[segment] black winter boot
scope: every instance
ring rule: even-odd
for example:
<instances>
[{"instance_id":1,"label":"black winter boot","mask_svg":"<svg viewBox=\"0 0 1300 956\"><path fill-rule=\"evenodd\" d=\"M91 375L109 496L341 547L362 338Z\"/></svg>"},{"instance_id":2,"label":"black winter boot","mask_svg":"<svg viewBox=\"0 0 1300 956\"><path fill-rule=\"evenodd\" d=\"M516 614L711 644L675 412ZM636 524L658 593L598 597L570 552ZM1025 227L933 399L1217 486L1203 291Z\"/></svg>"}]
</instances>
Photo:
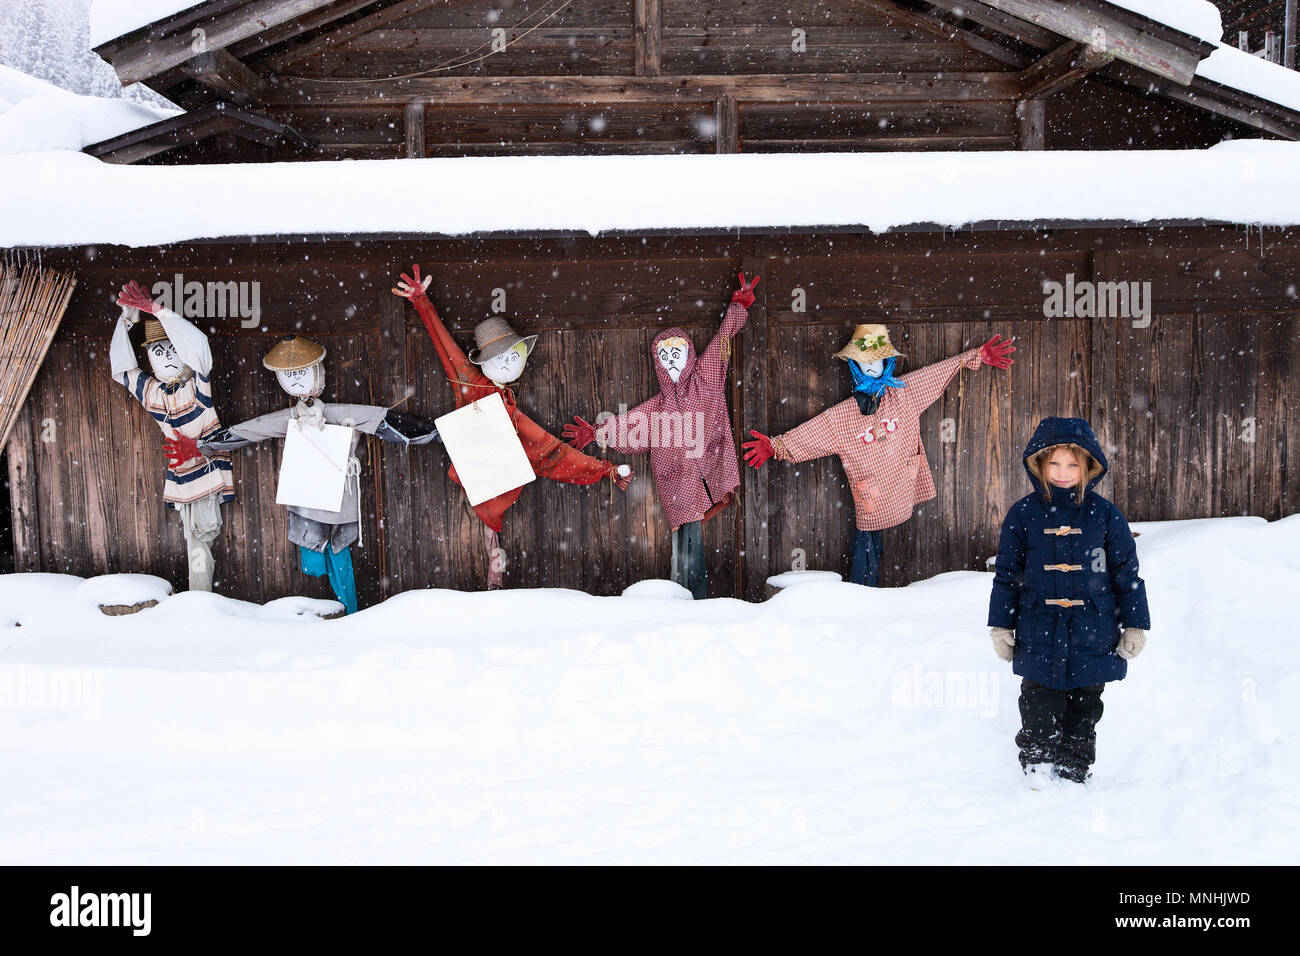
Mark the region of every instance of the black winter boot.
<instances>
[{"instance_id":1,"label":"black winter boot","mask_svg":"<svg viewBox=\"0 0 1300 956\"><path fill-rule=\"evenodd\" d=\"M1079 783L1085 782L1090 775L1090 768L1095 760L1096 726L1102 715L1104 707L1101 698L1105 685L1099 684L1093 686L1078 688L1065 692L1065 705L1061 720L1062 731L1059 751L1056 761L1055 773L1061 778Z\"/></svg>"}]
</instances>

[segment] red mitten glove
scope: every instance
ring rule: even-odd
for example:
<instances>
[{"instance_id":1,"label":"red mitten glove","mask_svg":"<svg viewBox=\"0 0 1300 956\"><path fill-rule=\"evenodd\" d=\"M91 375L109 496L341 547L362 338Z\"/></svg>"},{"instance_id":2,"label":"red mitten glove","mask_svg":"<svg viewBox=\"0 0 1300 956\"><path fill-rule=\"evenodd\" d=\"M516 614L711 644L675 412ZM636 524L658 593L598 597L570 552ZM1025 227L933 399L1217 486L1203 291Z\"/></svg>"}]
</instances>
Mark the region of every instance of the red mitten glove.
<instances>
[{"instance_id":1,"label":"red mitten glove","mask_svg":"<svg viewBox=\"0 0 1300 956\"><path fill-rule=\"evenodd\" d=\"M740 304L747 309L752 306L755 300L755 296L752 290L759 282L761 277L756 275L751 282L747 284L743 270L738 275L741 287L733 293L732 302Z\"/></svg>"},{"instance_id":2,"label":"red mitten glove","mask_svg":"<svg viewBox=\"0 0 1300 956\"><path fill-rule=\"evenodd\" d=\"M581 450L595 440L595 430L592 425L579 416L575 416L576 425L570 424L563 425L562 435L566 442L576 449Z\"/></svg>"},{"instance_id":3,"label":"red mitten glove","mask_svg":"<svg viewBox=\"0 0 1300 956\"><path fill-rule=\"evenodd\" d=\"M147 291L133 280L122 288L117 301L118 305L131 308L135 308L151 314L156 314L157 307Z\"/></svg>"},{"instance_id":4,"label":"red mitten glove","mask_svg":"<svg viewBox=\"0 0 1300 956\"><path fill-rule=\"evenodd\" d=\"M425 294L432 279L431 275L422 277L419 265L413 264L413 275L402 273L398 285L390 290L393 294L413 300Z\"/></svg>"},{"instance_id":5,"label":"red mitten glove","mask_svg":"<svg viewBox=\"0 0 1300 956\"><path fill-rule=\"evenodd\" d=\"M1015 361L1010 357L1010 353L1016 350L1011 341L999 342L1001 335L996 333L992 338L982 345L980 349L980 358L983 363L1001 369L1008 369Z\"/></svg>"},{"instance_id":6,"label":"red mitten glove","mask_svg":"<svg viewBox=\"0 0 1300 956\"><path fill-rule=\"evenodd\" d=\"M164 452L167 458L169 467L173 469L194 458L202 456L196 441L189 437L178 433L174 438L165 439L163 443Z\"/></svg>"},{"instance_id":7,"label":"red mitten glove","mask_svg":"<svg viewBox=\"0 0 1300 956\"><path fill-rule=\"evenodd\" d=\"M774 456L775 452L769 437L756 431L751 430L750 434L755 437L754 441L743 443L745 462L756 469L761 467L765 462Z\"/></svg>"}]
</instances>

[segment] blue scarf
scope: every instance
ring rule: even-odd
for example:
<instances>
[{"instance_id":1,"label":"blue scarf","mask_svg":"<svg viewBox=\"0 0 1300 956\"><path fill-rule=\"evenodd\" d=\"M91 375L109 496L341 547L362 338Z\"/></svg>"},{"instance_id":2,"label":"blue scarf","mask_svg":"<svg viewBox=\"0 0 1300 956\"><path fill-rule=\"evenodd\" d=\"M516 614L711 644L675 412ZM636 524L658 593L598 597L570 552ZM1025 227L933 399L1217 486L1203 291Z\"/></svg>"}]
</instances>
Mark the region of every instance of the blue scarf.
<instances>
[{"instance_id":1,"label":"blue scarf","mask_svg":"<svg viewBox=\"0 0 1300 956\"><path fill-rule=\"evenodd\" d=\"M858 362L852 360L848 361L854 385L854 392L875 396L881 396L887 387L902 388L907 384L893 375L897 356L885 360L882 374L878 377L871 377L862 369Z\"/></svg>"}]
</instances>

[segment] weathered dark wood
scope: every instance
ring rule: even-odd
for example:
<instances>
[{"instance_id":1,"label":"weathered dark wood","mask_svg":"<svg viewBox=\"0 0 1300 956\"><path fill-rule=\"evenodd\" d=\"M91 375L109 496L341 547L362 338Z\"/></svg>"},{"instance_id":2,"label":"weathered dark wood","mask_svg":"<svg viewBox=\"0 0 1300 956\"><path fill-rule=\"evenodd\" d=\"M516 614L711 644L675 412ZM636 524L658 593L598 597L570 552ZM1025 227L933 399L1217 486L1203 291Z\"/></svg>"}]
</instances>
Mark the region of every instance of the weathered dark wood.
<instances>
[{"instance_id":1,"label":"weathered dark wood","mask_svg":"<svg viewBox=\"0 0 1300 956\"><path fill-rule=\"evenodd\" d=\"M226 50L218 49L199 54L181 64L182 71L199 83L223 98L242 106L248 106L264 101L269 84Z\"/></svg>"},{"instance_id":2,"label":"weathered dark wood","mask_svg":"<svg viewBox=\"0 0 1300 956\"><path fill-rule=\"evenodd\" d=\"M359 85L333 84L311 79L285 79L278 83L269 103L287 108L307 101L315 106L373 105L387 101L421 100L438 106L499 105L538 103L658 103L710 101L729 94L739 102L788 103L808 101L873 102L970 101L1009 99L1018 91L1017 74L1006 72L946 72L920 74L754 75L740 76L704 75L648 77L586 76L479 77L422 77Z\"/></svg>"},{"instance_id":3,"label":"weathered dark wood","mask_svg":"<svg viewBox=\"0 0 1300 956\"><path fill-rule=\"evenodd\" d=\"M109 58L123 83L127 85L154 77L189 60L197 53L220 49L330 4L333 0L258 0L208 20L199 20L196 28L204 30L201 44L187 31L157 38L151 42L125 48L111 54Z\"/></svg>"},{"instance_id":4,"label":"weathered dark wood","mask_svg":"<svg viewBox=\"0 0 1300 956\"><path fill-rule=\"evenodd\" d=\"M1042 99L1033 98L1018 101L1016 105L1016 114L1018 125L1017 147L1026 150L1041 150L1046 148L1045 105Z\"/></svg>"},{"instance_id":5,"label":"weathered dark wood","mask_svg":"<svg viewBox=\"0 0 1300 956\"><path fill-rule=\"evenodd\" d=\"M426 132L425 125L426 121L424 105L417 103L409 103L404 109L404 124L406 157L411 158L422 158L427 155L425 137Z\"/></svg>"},{"instance_id":6,"label":"weathered dark wood","mask_svg":"<svg viewBox=\"0 0 1300 956\"><path fill-rule=\"evenodd\" d=\"M721 96L715 102L714 111L715 133L715 153L720 154L733 154L739 151L740 136L738 107L734 98L730 96Z\"/></svg>"},{"instance_id":7,"label":"weathered dark wood","mask_svg":"<svg viewBox=\"0 0 1300 956\"><path fill-rule=\"evenodd\" d=\"M750 254L742 259L741 268L747 278L762 277L755 291L755 301L749 310L749 319L740 337L740 353L733 376L732 410L740 460L741 478L739 510L740 529L736 539L743 548L743 555L737 556L739 590L736 596L753 601L763 599L765 578L773 573L770 530L771 518L768 494L769 471L749 467L743 460L743 444L751 439L751 429L768 435L769 419L768 285L762 271L769 263Z\"/></svg>"},{"instance_id":8,"label":"weathered dark wood","mask_svg":"<svg viewBox=\"0 0 1300 956\"><path fill-rule=\"evenodd\" d=\"M27 402L19 412L5 447L12 507L10 516L15 571L43 571L38 506L40 491L33 468L32 404Z\"/></svg>"},{"instance_id":9,"label":"weathered dark wood","mask_svg":"<svg viewBox=\"0 0 1300 956\"><path fill-rule=\"evenodd\" d=\"M635 60L634 68L637 75L657 76L662 72L662 31L661 0L635 0L634 13Z\"/></svg>"},{"instance_id":10,"label":"weathered dark wood","mask_svg":"<svg viewBox=\"0 0 1300 956\"><path fill-rule=\"evenodd\" d=\"M1071 41L1061 46L1034 62L1021 72L1022 98L1049 97L1113 60L1115 54Z\"/></svg>"}]
</instances>

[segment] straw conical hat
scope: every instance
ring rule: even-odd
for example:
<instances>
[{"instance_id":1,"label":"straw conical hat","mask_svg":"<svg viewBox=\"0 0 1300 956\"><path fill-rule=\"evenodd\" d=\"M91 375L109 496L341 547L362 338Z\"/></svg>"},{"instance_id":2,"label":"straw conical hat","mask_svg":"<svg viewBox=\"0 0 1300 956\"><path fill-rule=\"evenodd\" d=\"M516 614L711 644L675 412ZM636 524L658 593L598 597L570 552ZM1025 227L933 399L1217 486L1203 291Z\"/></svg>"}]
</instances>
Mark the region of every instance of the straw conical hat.
<instances>
[{"instance_id":1,"label":"straw conical hat","mask_svg":"<svg viewBox=\"0 0 1300 956\"><path fill-rule=\"evenodd\" d=\"M834 357L866 363L903 355L890 342L887 327L882 324L862 324L856 326L851 339Z\"/></svg>"},{"instance_id":2,"label":"straw conical hat","mask_svg":"<svg viewBox=\"0 0 1300 956\"><path fill-rule=\"evenodd\" d=\"M163 327L162 322L155 318L146 318L144 322L144 343L146 346L159 341L168 340L169 337Z\"/></svg>"},{"instance_id":3,"label":"straw conical hat","mask_svg":"<svg viewBox=\"0 0 1300 956\"><path fill-rule=\"evenodd\" d=\"M286 336L271 349L264 358L263 363L266 368L273 371L293 371L307 368L322 361L327 353L325 347L305 338L297 336Z\"/></svg>"}]
</instances>

